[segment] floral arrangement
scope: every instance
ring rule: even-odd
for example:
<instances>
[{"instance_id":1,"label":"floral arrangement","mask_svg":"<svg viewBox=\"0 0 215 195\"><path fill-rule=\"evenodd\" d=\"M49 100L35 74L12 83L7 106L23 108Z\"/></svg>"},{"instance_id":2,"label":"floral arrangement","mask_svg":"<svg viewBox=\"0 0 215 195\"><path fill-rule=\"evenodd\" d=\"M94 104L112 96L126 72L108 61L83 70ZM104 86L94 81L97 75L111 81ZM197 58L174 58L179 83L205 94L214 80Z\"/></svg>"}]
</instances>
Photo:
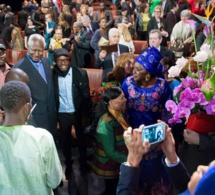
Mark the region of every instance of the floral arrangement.
<instances>
[{"instance_id":1,"label":"floral arrangement","mask_svg":"<svg viewBox=\"0 0 215 195\"><path fill-rule=\"evenodd\" d=\"M181 78L181 84L174 89L174 101L170 100L166 102L166 106L167 110L171 113L172 117L169 121L169 123L181 123L183 118L189 118L190 115L202 111L210 115L215 115L215 63L214 40L214 36L213 23L205 19L195 15L199 19L206 24L203 32L207 38L207 43L205 43L201 46L200 51L197 52L195 38L195 30L196 22L188 20L188 22L191 26L194 32L192 33L194 41L196 55L192 58L196 62L197 68L197 72L191 72L191 66L188 60L182 57L176 61L176 65L170 68L168 72L170 77L179 77L180 73L187 63L189 72L186 78Z\"/></svg>"},{"instance_id":2,"label":"floral arrangement","mask_svg":"<svg viewBox=\"0 0 215 195\"><path fill-rule=\"evenodd\" d=\"M98 104L99 100L100 100L103 93L109 88L115 86L120 86L120 83L116 82L102 82L102 86L95 90L93 90L92 95L92 102L95 104L93 105Z\"/></svg>"}]
</instances>

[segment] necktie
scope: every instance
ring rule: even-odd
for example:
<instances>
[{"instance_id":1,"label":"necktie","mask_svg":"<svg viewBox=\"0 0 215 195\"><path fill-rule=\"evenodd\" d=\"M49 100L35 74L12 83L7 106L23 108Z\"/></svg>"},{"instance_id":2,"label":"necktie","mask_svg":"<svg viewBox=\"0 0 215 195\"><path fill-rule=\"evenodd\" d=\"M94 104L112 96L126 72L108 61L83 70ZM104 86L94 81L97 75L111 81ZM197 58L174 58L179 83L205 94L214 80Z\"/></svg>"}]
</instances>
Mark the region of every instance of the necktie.
<instances>
[{"instance_id":1,"label":"necktie","mask_svg":"<svg viewBox=\"0 0 215 195\"><path fill-rule=\"evenodd\" d=\"M42 70L42 66L41 68L42 64L43 63L39 62L35 65L37 65L38 71L46 83L47 83L45 74L44 73Z\"/></svg>"},{"instance_id":2,"label":"necktie","mask_svg":"<svg viewBox=\"0 0 215 195\"><path fill-rule=\"evenodd\" d=\"M87 26L88 32L92 38L92 32L89 26L88 28Z\"/></svg>"},{"instance_id":3,"label":"necktie","mask_svg":"<svg viewBox=\"0 0 215 195\"><path fill-rule=\"evenodd\" d=\"M116 62L118 57L118 52L112 52L114 53L113 58L114 56L114 68L116 66Z\"/></svg>"}]
</instances>

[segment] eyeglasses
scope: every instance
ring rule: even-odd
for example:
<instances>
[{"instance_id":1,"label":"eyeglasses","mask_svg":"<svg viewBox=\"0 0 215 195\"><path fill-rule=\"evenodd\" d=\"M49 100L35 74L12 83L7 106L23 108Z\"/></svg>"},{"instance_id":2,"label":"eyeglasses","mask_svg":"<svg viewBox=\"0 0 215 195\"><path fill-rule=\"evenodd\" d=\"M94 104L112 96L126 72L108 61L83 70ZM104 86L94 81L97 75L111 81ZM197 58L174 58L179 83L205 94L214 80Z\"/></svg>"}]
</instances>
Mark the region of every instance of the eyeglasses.
<instances>
[{"instance_id":1,"label":"eyeglasses","mask_svg":"<svg viewBox=\"0 0 215 195\"><path fill-rule=\"evenodd\" d=\"M62 62L67 63L69 62L69 61L68 57L67 59L57 59L57 63L64 63Z\"/></svg>"},{"instance_id":2,"label":"eyeglasses","mask_svg":"<svg viewBox=\"0 0 215 195\"><path fill-rule=\"evenodd\" d=\"M153 11L156 13L161 13L161 11Z\"/></svg>"}]
</instances>

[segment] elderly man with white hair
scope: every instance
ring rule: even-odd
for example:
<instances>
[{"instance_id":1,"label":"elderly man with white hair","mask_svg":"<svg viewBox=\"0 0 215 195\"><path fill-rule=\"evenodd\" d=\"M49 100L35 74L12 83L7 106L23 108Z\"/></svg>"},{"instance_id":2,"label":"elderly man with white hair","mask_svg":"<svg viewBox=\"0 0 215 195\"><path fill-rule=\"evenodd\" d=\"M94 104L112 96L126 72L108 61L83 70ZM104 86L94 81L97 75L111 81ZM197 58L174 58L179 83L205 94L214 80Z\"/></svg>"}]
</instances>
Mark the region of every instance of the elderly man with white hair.
<instances>
[{"instance_id":1,"label":"elderly man with white hair","mask_svg":"<svg viewBox=\"0 0 215 195\"><path fill-rule=\"evenodd\" d=\"M18 61L12 68L19 68L23 70L29 77L29 81L28 85L31 91L32 103L33 107L36 103L36 106L32 113L32 116L28 124L30 124L36 127L44 128L53 134L56 132L57 116L56 106L54 96L54 92L52 72L48 58L43 57L45 46L45 40L40 34L34 34L29 37L28 44L28 51L25 57Z\"/></svg>"},{"instance_id":2,"label":"elderly man with white hair","mask_svg":"<svg viewBox=\"0 0 215 195\"><path fill-rule=\"evenodd\" d=\"M99 26L97 22L91 22L90 17L87 15L85 15L81 17L81 21L82 21L84 28L85 31L89 33L87 34L91 35L89 36L92 37L97 29L99 29Z\"/></svg>"},{"instance_id":3,"label":"elderly man with white hair","mask_svg":"<svg viewBox=\"0 0 215 195\"><path fill-rule=\"evenodd\" d=\"M117 28L111 28L108 33L109 41L110 45L112 45L116 44L117 46L117 50L116 52L112 52L108 53L107 52L106 50L101 50L101 53L100 51L99 56L96 56L96 62L95 66L98 68L102 68L103 69L103 73L102 78L104 81L106 78L107 73L111 71L115 65L117 59L120 54L128 52L129 54L129 48L126 46L119 44L120 36L119 32Z\"/></svg>"}]
</instances>

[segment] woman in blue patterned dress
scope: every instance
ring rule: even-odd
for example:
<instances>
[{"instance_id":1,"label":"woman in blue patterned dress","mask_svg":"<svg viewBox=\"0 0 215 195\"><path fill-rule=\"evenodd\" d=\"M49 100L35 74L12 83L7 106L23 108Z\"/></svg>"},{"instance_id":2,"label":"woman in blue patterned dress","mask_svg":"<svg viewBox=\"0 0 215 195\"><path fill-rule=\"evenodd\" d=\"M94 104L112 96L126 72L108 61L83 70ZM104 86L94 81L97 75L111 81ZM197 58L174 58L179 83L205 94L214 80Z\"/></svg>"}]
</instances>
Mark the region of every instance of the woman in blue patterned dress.
<instances>
[{"instance_id":1,"label":"woman in blue patterned dress","mask_svg":"<svg viewBox=\"0 0 215 195\"><path fill-rule=\"evenodd\" d=\"M127 99L127 109L128 119L130 124L132 128L137 128L143 123L145 126L155 124L159 118L164 120L165 110L165 105L166 101L172 98L172 94L167 81L159 77L165 69L160 62L162 57L159 51L155 47L150 47L143 53L136 58L134 66L133 75L125 79L122 85L122 89ZM154 194L159 195L172 195L172 186L170 182L167 174L162 163L163 152L161 150L159 146L158 146L151 149L149 153L144 156L140 164L141 168L141 179L139 183L140 188L144 195Z\"/></svg>"}]
</instances>

